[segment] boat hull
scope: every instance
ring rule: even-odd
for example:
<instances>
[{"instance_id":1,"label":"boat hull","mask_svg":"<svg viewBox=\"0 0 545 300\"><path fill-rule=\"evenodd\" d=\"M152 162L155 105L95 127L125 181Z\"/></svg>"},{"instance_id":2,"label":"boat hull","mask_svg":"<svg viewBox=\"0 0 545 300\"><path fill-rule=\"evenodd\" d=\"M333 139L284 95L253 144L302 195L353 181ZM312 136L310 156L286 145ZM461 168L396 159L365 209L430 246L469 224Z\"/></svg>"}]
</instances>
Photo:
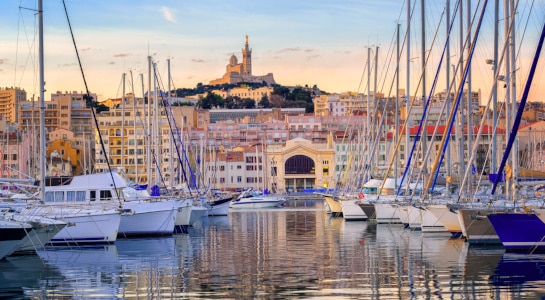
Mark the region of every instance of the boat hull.
<instances>
[{"instance_id":1,"label":"boat hull","mask_svg":"<svg viewBox=\"0 0 545 300\"><path fill-rule=\"evenodd\" d=\"M233 197L227 197L229 198L224 198L219 200L211 201L210 203L210 207L208 211L208 215L211 216L224 216L228 215L230 202L233 200Z\"/></svg>"},{"instance_id":2,"label":"boat hull","mask_svg":"<svg viewBox=\"0 0 545 300\"><path fill-rule=\"evenodd\" d=\"M488 217L503 246L508 250L545 250L545 224L536 213L499 213L497 214L489 214Z\"/></svg>"},{"instance_id":3,"label":"boat hull","mask_svg":"<svg viewBox=\"0 0 545 300\"><path fill-rule=\"evenodd\" d=\"M175 225L175 232L178 233L187 233L187 230L190 224L191 213L191 209L193 201L190 199L186 199L184 200L180 200L177 213L176 212Z\"/></svg>"},{"instance_id":4,"label":"boat hull","mask_svg":"<svg viewBox=\"0 0 545 300\"><path fill-rule=\"evenodd\" d=\"M62 219L71 224L63 229L50 240L49 244L55 245L78 244L89 244L112 243L116 241L121 218L120 212L106 212L98 214L82 215L65 215Z\"/></svg>"},{"instance_id":5,"label":"boat hull","mask_svg":"<svg viewBox=\"0 0 545 300\"><path fill-rule=\"evenodd\" d=\"M43 221L38 224L34 226L32 231L28 233L18 246L16 252L33 252L49 243L52 238L68 225L67 223L55 220L51 220L51 222L47 223Z\"/></svg>"},{"instance_id":6,"label":"boat hull","mask_svg":"<svg viewBox=\"0 0 545 300\"><path fill-rule=\"evenodd\" d=\"M23 239L27 236L27 232L32 230L31 226L26 226L22 223L0 221L0 260L13 253L18 247Z\"/></svg>"},{"instance_id":7,"label":"boat hull","mask_svg":"<svg viewBox=\"0 0 545 300\"><path fill-rule=\"evenodd\" d=\"M128 201L123 204L123 208L129 210L127 213L122 214L118 235L120 237L151 236L173 235L178 205L177 201L158 201L154 202L144 201Z\"/></svg>"},{"instance_id":8,"label":"boat hull","mask_svg":"<svg viewBox=\"0 0 545 300\"><path fill-rule=\"evenodd\" d=\"M207 208L203 206L192 206L191 209L190 220L189 225L192 226L203 217L208 216L208 208Z\"/></svg>"},{"instance_id":9,"label":"boat hull","mask_svg":"<svg viewBox=\"0 0 545 300\"><path fill-rule=\"evenodd\" d=\"M324 199L329 209L328 213L330 213L335 216L342 216L343 210L342 212L342 207L340 201L337 200L330 196L324 195Z\"/></svg>"},{"instance_id":10,"label":"boat hull","mask_svg":"<svg viewBox=\"0 0 545 300\"><path fill-rule=\"evenodd\" d=\"M271 201L263 200L258 200L254 201L250 201L238 202L232 201L230 204L229 208L232 209L253 209L268 208L272 208L281 206L281 202L277 200L269 200Z\"/></svg>"},{"instance_id":11,"label":"boat hull","mask_svg":"<svg viewBox=\"0 0 545 300\"><path fill-rule=\"evenodd\" d=\"M458 212L451 210L447 205L439 204L437 205L431 205L427 207L427 210L434 215L437 219L445 228L450 233L455 236L461 235L462 231L458 217Z\"/></svg>"},{"instance_id":12,"label":"boat hull","mask_svg":"<svg viewBox=\"0 0 545 300\"><path fill-rule=\"evenodd\" d=\"M372 220L376 221L376 213L374 204L369 203L365 202L358 202L359 207L363 210L364 214L367 216L368 220Z\"/></svg>"},{"instance_id":13,"label":"boat hull","mask_svg":"<svg viewBox=\"0 0 545 300\"><path fill-rule=\"evenodd\" d=\"M377 223L382 224L398 224L402 222L398 216L397 209L398 211L398 205L393 205L390 203L380 203L376 202L378 203L374 203L376 214L376 219Z\"/></svg>"},{"instance_id":14,"label":"boat hull","mask_svg":"<svg viewBox=\"0 0 545 300\"><path fill-rule=\"evenodd\" d=\"M464 208L458 210L458 216L462 231L463 236L466 241L471 244L501 244L500 240L488 218L488 214L493 211L484 208Z\"/></svg>"},{"instance_id":15,"label":"boat hull","mask_svg":"<svg viewBox=\"0 0 545 300\"><path fill-rule=\"evenodd\" d=\"M362 209L358 204L358 201L354 199L350 199L352 200L343 200L339 202L341 202L342 212L343 218L346 220L367 220L367 216Z\"/></svg>"}]
</instances>

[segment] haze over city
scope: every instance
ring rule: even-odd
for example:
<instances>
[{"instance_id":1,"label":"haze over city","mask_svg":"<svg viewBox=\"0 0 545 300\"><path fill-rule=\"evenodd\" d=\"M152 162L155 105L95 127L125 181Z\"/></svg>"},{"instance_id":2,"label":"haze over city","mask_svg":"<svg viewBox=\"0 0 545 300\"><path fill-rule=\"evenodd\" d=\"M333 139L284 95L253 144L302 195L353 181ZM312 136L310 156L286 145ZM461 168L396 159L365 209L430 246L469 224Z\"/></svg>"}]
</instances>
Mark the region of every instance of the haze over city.
<instances>
[{"instance_id":1,"label":"haze over city","mask_svg":"<svg viewBox=\"0 0 545 300\"><path fill-rule=\"evenodd\" d=\"M147 55L152 56L165 83L167 74L167 59L171 58L171 74L174 88L193 88L198 83L206 84L222 75L231 55L239 56L247 34L253 54L253 74L273 73L276 82L282 85L316 85L326 92L367 91L367 46L372 48L371 60L374 60L375 50L379 47L378 90L388 94L393 78L395 63L391 58L395 50L395 30L399 21L402 40L406 30L406 2L389 0L373 1L260 1L256 3L249 1L163 1L159 4L153 1L66 1L66 6L90 91L98 94L99 100L121 96L121 73L134 73L136 91L140 83L135 80L139 73L147 74ZM3 33L0 37L0 86L15 86L24 88L29 96L38 95L37 22L35 15L36 1L21 0L0 2L0 27ZM58 91L84 91L85 89L72 42L62 0L44 2L45 64L46 95ZM520 14L517 29L517 46L520 50L517 66L517 94L521 94L544 15L536 12L545 11L545 1L521 1L519 5ZM493 70L484 61L493 57L493 3L488 3L474 59L473 76L473 89L482 89L483 103L488 97ZM428 67L428 82L432 82L445 40L444 1L426 1L426 48L430 47L436 30L438 33ZM421 67L421 50L420 1L411 1L414 12L411 28L411 96L415 90ZM529 100L544 100L543 93L537 87L544 86L544 63L540 63ZM459 56L459 35L452 37L451 64L455 63ZM406 55L403 51L400 64L401 88L405 88ZM437 90L444 90L444 80L438 84ZM478 1L472 1L473 14ZM464 8L464 23L468 19ZM451 14L455 2L451 1ZM476 18L482 9L479 5ZM503 40L500 32L500 47Z\"/></svg>"}]
</instances>

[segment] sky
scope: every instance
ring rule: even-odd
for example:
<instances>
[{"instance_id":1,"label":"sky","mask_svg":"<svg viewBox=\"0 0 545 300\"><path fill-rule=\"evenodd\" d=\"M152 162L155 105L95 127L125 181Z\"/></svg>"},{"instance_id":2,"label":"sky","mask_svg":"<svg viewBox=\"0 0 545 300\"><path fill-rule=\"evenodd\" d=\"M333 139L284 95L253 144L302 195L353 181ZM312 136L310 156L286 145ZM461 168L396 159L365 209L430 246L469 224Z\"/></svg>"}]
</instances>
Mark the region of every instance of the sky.
<instances>
[{"instance_id":1,"label":"sky","mask_svg":"<svg viewBox=\"0 0 545 300\"><path fill-rule=\"evenodd\" d=\"M273 73L277 83L289 86L317 85L321 90L328 92L366 92L369 72L372 91L374 83L374 68L368 69L368 48L372 48L371 61L378 52L377 90L393 95L395 60L395 32L399 22L401 40L406 35L406 1L392 0L299 0L295 1L205 0L196 1L180 0L153 1L149 0L82 1L76 0L64 0L88 88L98 95L99 101L122 96L122 74L127 73L126 93L134 90L137 96L141 94L140 74L148 75L147 56L151 55L166 89L168 75L167 60L170 60L171 88L194 88L199 82L204 84L223 75L232 54L242 61L241 53L247 34L252 52L252 70L254 75ZM25 89L29 98L34 94L38 96L37 25L35 0L1 0L0 8L0 87L20 87ZM46 99L57 91L86 91L70 32L62 0L46 0L44 4L44 32ZM520 24L517 28L521 56L517 60L517 95L522 91L539 33L544 20L545 0L520 1ZM493 7L488 5L474 59L475 63L472 73L472 89L481 89L483 98L488 98L493 70L483 62L493 57ZM441 50L445 43L444 1L426 1L425 30L427 47L431 47L426 80L429 88L438 67ZM410 69L411 94L415 93L422 67L420 9L420 1L410 1L414 7L409 64L403 47L400 65L400 88L405 88L407 65ZM535 81L545 86L544 63L540 63ZM544 93L535 88L530 95L533 100L545 100ZM460 44L456 25L451 38L456 46ZM459 58L459 52L455 48L451 52L451 65ZM438 79L437 91L445 88L445 80ZM474 0L472 4L476 9L478 1ZM439 78L444 78L444 72L440 72Z\"/></svg>"}]
</instances>

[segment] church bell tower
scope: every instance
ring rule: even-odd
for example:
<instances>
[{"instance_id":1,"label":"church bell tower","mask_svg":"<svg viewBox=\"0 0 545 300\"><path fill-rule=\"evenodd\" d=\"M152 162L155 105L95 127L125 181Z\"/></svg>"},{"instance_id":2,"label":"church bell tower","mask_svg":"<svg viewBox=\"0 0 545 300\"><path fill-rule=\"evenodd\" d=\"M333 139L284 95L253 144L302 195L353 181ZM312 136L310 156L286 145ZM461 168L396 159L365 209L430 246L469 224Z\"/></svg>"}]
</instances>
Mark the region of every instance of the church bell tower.
<instances>
[{"instance_id":1,"label":"church bell tower","mask_svg":"<svg viewBox=\"0 0 545 300\"><path fill-rule=\"evenodd\" d=\"M242 53L243 63L242 61L243 67L243 75L252 75L252 70L251 51L253 51L249 48L248 41L248 35L246 35L245 49L242 49Z\"/></svg>"}]
</instances>

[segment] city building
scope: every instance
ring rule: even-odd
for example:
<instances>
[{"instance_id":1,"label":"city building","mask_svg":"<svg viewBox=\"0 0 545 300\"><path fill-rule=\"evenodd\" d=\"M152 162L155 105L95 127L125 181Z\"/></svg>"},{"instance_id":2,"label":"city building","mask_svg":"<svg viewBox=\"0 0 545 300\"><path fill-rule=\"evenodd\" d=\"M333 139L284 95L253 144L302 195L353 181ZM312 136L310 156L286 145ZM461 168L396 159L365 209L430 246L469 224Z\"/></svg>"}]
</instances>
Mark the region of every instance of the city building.
<instances>
[{"instance_id":1,"label":"city building","mask_svg":"<svg viewBox=\"0 0 545 300\"><path fill-rule=\"evenodd\" d=\"M257 108L260 101L265 97L270 98L274 88L267 86L262 87L254 88L247 86L242 86L224 90L213 90L212 93L221 96L224 100L228 97L238 97L242 99L250 99L254 100Z\"/></svg>"},{"instance_id":2,"label":"city building","mask_svg":"<svg viewBox=\"0 0 545 300\"><path fill-rule=\"evenodd\" d=\"M51 94L51 101L44 101L45 105L45 130L46 134L60 128L74 132L74 139L83 139L84 135L89 135L94 131L93 127L94 123L91 108L87 106L86 100L84 98L84 93L75 91L71 92L63 92L58 91L54 94ZM19 110L19 120L18 125L20 130L28 129L34 126L39 129L40 123L40 110L38 101L25 101L20 103ZM93 101L96 101L96 94L91 94Z\"/></svg>"},{"instance_id":3,"label":"city building","mask_svg":"<svg viewBox=\"0 0 545 300\"><path fill-rule=\"evenodd\" d=\"M25 90L16 87L6 88L0 88L0 115L3 115L5 120L9 123L18 123L19 112L18 108L22 102L26 101L27 96Z\"/></svg>"}]
</instances>

